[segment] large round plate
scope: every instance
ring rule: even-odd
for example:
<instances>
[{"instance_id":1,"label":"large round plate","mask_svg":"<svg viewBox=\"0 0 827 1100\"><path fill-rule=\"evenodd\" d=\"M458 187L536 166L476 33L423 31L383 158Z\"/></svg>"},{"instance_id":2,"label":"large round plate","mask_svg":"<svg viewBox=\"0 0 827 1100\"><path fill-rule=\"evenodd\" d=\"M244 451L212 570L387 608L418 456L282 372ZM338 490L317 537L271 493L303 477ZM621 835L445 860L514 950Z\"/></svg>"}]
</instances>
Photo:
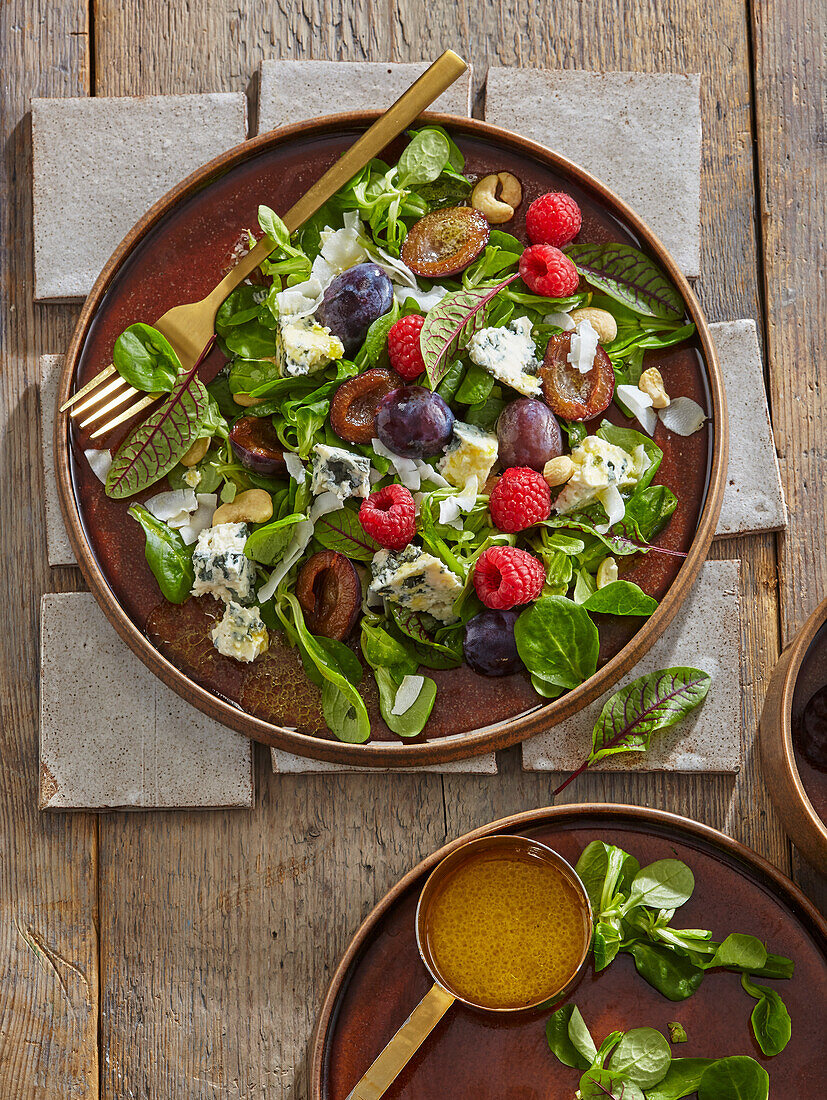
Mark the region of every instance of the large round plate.
<instances>
[{"instance_id":1,"label":"large round plate","mask_svg":"<svg viewBox=\"0 0 827 1100\"><path fill-rule=\"evenodd\" d=\"M667 1024L678 1020L686 1030L689 1042L672 1048L674 1057L716 1057L748 1053L768 1068L772 1097L822 1096L825 1066L822 1006L827 998L827 925L797 887L758 855L718 831L675 815L636 807L598 804L537 809L492 823L449 844L420 863L385 896L360 927L334 975L322 1007L310 1051L310 1100L343 1100L432 983L417 953L414 916L418 895L430 871L449 852L469 839L500 832L530 836L549 845L574 864L585 845L596 838L621 846L645 864L660 858L680 858L691 866L697 883L692 900L679 910L678 926L708 928L720 939L733 930L751 933L766 941L771 951L793 958L796 972L791 980L769 983L780 992L792 1016L792 1039L781 1055L765 1059L752 1036L748 1019L755 1004L742 989L736 973L709 972L697 992L686 1001L671 1003L638 977L630 956L621 956L597 976L590 965L570 999L577 1004L598 1043L612 1030L651 1026L668 1035ZM577 1086L578 1073L561 1065L548 1049L545 1037L546 1012L498 1020L455 1004L386 1094L387 1100L503 1100L570 1100Z\"/></svg>"},{"instance_id":2,"label":"large round plate","mask_svg":"<svg viewBox=\"0 0 827 1100\"><path fill-rule=\"evenodd\" d=\"M629 574L662 602L645 624L609 618L601 627L601 667L586 683L551 704L542 705L524 676L502 681L476 676L467 667L434 674L440 691L424 736L402 744L380 721L372 676L365 677L367 705L372 714L373 738L366 746L335 741L321 720L317 689L303 675L295 652L279 646L251 666L241 666L211 649L205 617L194 600L179 608L165 607L145 561L141 528L125 517L125 503L109 501L80 453L84 442L60 415L55 420L55 454L62 510L79 565L109 620L140 659L167 684L206 713L257 740L303 755L347 764L412 766L458 759L512 744L575 713L629 671L673 618L707 554L718 517L726 470L727 428L724 390L708 328L690 287L662 245L628 207L585 172L541 146L484 123L450 116L428 115L449 128L465 152L471 173L507 168L522 180L525 196L521 211L543 190L565 188L577 198L584 212L583 241L621 240L639 245L659 263L681 291L698 332L693 342L656 354L674 392L695 397L711 415L706 427L687 439L671 436L659 426L655 435L665 454L657 479L675 489L680 503L658 543L687 557L650 554ZM116 336L135 320L151 321L173 305L205 296L228 267L241 228L256 224L256 209L263 201L283 213L379 113L338 115L283 129L238 146L196 172L156 204L122 242L102 272L84 306L67 355L59 389L58 404L110 362ZM520 212L509 230L525 235Z\"/></svg>"}]
</instances>

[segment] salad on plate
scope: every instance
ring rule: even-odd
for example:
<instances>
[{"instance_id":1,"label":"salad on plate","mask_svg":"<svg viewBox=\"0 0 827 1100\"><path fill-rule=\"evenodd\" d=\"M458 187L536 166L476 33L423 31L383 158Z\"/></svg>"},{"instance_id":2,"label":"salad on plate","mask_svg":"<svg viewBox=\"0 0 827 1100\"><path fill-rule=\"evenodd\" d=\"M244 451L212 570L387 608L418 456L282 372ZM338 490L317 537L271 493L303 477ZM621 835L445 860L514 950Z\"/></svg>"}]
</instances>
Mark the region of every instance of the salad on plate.
<instances>
[{"instance_id":1,"label":"salad on plate","mask_svg":"<svg viewBox=\"0 0 827 1100\"><path fill-rule=\"evenodd\" d=\"M223 302L214 327L226 364L210 382L183 366L161 332L144 323L132 324L116 340L112 362L129 384L162 398L115 451L85 451L109 498L129 500L128 515L144 529L146 558L165 601L200 600L209 611L213 647L225 659L246 664L261 659L277 633L299 652L306 676L319 687L325 723L341 741L365 742L372 730L359 682L375 677L382 719L394 734L407 739L425 731L438 689L429 671L466 665L482 677L524 674L541 701L554 699L593 675L598 665L599 636L595 616L649 616L658 600L623 575L637 556L659 551L653 542L678 505L672 490L656 481L663 450L652 439L656 429L686 436L702 428L706 413L691 397L669 392L669 380L643 354L683 342L695 332L678 291L650 259L631 245L582 241L580 208L572 195L559 191L524 199L520 181L507 170L478 179L466 173L462 152L440 126L414 130L396 165L373 160L292 236L271 208L259 207L259 228L275 246L267 261ZM525 200L526 245L504 228ZM257 234L247 231L236 254L252 248Z\"/></svg>"}]
</instances>

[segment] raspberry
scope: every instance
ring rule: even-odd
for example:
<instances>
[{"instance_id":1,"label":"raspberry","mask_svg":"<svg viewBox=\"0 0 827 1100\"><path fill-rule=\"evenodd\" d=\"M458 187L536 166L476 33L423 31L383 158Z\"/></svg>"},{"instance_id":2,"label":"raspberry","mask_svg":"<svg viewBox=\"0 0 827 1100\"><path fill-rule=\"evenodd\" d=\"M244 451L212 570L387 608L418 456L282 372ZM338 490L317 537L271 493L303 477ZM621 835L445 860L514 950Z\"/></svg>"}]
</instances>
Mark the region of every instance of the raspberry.
<instances>
[{"instance_id":1,"label":"raspberry","mask_svg":"<svg viewBox=\"0 0 827 1100\"><path fill-rule=\"evenodd\" d=\"M503 610L534 601L540 595L546 579L545 569L540 561L526 550L507 546L494 546L484 551L475 563L473 581L478 597L489 608Z\"/></svg>"},{"instance_id":2,"label":"raspberry","mask_svg":"<svg viewBox=\"0 0 827 1100\"><path fill-rule=\"evenodd\" d=\"M535 244L526 249L522 254L519 263L519 272L522 279L532 292L550 298L563 298L575 293L579 284L579 275L573 262L556 247L546 244Z\"/></svg>"},{"instance_id":3,"label":"raspberry","mask_svg":"<svg viewBox=\"0 0 827 1100\"><path fill-rule=\"evenodd\" d=\"M397 484L391 484L373 493L362 503L359 513L359 520L365 532L384 548L398 551L404 549L411 541L415 533L415 504L411 492L404 486Z\"/></svg>"},{"instance_id":4,"label":"raspberry","mask_svg":"<svg viewBox=\"0 0 827 1100\"><path fill-rule=\"evenodd\" d=\"M404 381L413 381L425 370L425 366L420 346L420 335L424 322L424 316L413 314L394 322L388 333L388 352L391 366Z\"/></svg>"},{"instance_id":5,"label":"raspberry","mask_svg":"<svg viewBox=\"0 0 827 1100\"><path fill-rule=\"evenodd\" d=\"M540 473L527 467L512 467L505 471L490 493L489 508L493 522L499 530L511 533L518 532L549 517L551 509L551 495L549 487Z\"/></svg>"},{"instance_id":6,"label":"raspberry","mask_svg":"<svg viewBox=\"0 0 827 1100\"><path fill-rule=\"evenodd\" d=\"M582 220L580 208L572 197L562 192L553 192L542 195L532 202L526 213L526 227L529 238L533 244L543 243L561 248L572 241L580 231Z\"/></svg>"}]
</instances>

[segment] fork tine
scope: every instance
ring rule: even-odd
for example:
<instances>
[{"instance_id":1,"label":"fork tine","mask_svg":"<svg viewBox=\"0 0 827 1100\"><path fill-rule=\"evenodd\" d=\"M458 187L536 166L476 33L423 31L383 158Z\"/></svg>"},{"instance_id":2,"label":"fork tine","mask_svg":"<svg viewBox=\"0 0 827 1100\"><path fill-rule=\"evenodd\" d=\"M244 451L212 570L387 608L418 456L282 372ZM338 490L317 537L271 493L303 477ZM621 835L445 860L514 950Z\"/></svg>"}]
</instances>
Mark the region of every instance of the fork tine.
<instances>
[{"instance_id":1,"label":"fork tine","mask_svg":"<svg viewBox=\"0 0 827 1100\"><path fill-rule=\"evenodd\" d=\"M134 392L122 378L118 377L90 396L70 412L70 416L75 419L99 405L105 400L116 395L123 385L123 392L128 396L130 392Z\"/></svg>"},{"instance_id":2,"label":"fork tine","mask_svg":"<svg viewBox=\"0 0 827 1100\"><path fill-rule=\"evenodd\" d=\"M61 413L66 411L89 393L113 374L115 370L115 366L111 364L96 375L90 382L85 385L59 408Z\"/></svg>"},{"instance_id":3,"label":"fork tine","mask_svg":"<svg viewBox=\"0 0 827 1100\"><path fill-rule=\"evenodd\" d=\"M90 438L95 439L111 430L134 416L156 400L159 395L155 394L150 394L145 396L134 405L121 412L118 416L106 423L91 434ZM90 419L95 419L98 417L94 417Z\"/></svg>"},{"instance_id":4,"label":"fork tine","mask_svg":"<svg viewBox=\"0 0 827 1100\"><path fill-rule=\"evenodd\" d=\"M84 428L99 421L107 416L113 411L121 406L127 401L140 392L130 386L118 393L103 406L93 411L85 420L81 422L80 427Z\"/></svg>"}]
</instances>

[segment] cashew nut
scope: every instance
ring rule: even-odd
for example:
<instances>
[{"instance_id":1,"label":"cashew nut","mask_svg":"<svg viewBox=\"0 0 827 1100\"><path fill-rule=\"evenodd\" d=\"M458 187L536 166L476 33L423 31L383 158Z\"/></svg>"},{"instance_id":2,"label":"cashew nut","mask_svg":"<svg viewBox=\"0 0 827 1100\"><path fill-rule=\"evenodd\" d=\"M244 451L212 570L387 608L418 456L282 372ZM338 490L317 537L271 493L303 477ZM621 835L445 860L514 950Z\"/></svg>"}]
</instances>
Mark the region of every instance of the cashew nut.
<instances>
[{"instance_id":1,"label":"cashew nut","mask_svg":"<svg viewBox=\"0 0 827 1100\"><path fill-rule=\"evenodd\" d=\"M617 323L612 314L605 310L594 307L583 307L572 311L569 316L575 325L582 321L588 321L598 334L599 343L604 346L611 343L617 337Z\"/></svg>"},{"instance_id":2,"label":"cashew nut","mask_svg":"<svg viewBox=\"0 0 827 1100\"><path fill-rule=\"evenodd\" d=\"M656 367L650 367L642 373L638 383L638 388L652 398L652 408L658 409L667 408L672 401L666 391L661 373Z\"/></svg>"},{"instance_id":3,"label":"cashew nut","mask_svg":"<svg viewBox=\"0 0 827 1100\"><path fill-rule=\"evenodd\" d=\"M575 465L571 458L567 455L563 455L549 460L545 465L543 471L543 477L547 484L552 487L564 484L572 477L575 471Z\"/></svg>"},{"instance_id":4,"label":"cashew nut","mask_svg":"<svg viewBox=\"0 0 827 1100\"><path fill-rule=\"evenodd\" d=\"M607 556L601 563L596 574L596 585L599 590L618 579L618 569L616 561L613 556Z\"/></svg>"},{"instance_id":5,"label":"cashew nut","mask_svg":"<svg viewBox=\"0 0 827 1100\"><path fill-rule=\"evenodd\" d=\"M181 459L181 464L187 467L194 467L204 458L209 448L211 441L209 437L201 438L196 440Z\"/></svg>"},{"instance_id":6,"label":"cashew nut","mask_svg":"<svg viewBox=\"0 0 827 1100\"><path fill-rule=\"evenodd\" d=\"M265 403L265 398L252 397L248 394L242 393L238 393L233 395L234 402L243 407L251 407Z\"/></svg>"},{"instance_id":7,"label":"cashew nut","mask_svg":"<svg viewBox=\"0 0 827 1100\"><path fill-rule=\"evenodd\" d=\"M215 511L212 518L212 526L228 523L252 522L257 523L267 522L273 515L273 504L271 496L265 489L251 489L238 494L232 502L220 505Z\"/></svg>"},{"instance_id":8,"label":"cashew nut","mask_svg":"<svg viewBox=\"0 0 827 1100\"><path fill-rule=\"evenodd\" d=\"M511 220L522 199L522 190L519 180L509 172L501 172L483 177L472 190L471 206L483 213L490 224L502 224ZM498 199L497 194L498 188L500 192Z\"/></svg>"}]
</instances>

